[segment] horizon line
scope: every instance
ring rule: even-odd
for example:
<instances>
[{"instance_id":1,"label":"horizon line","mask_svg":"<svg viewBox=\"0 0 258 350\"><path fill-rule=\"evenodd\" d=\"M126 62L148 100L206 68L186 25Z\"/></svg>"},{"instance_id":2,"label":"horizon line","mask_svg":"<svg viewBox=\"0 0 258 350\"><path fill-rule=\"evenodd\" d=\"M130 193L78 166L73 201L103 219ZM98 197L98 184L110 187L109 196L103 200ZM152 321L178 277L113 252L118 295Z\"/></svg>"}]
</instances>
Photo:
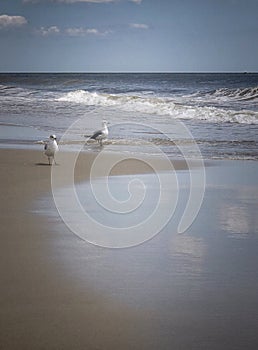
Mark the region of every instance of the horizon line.
<instances>
[{"instance_id":1,"label":"horizon line","mask_svg":"<svg viewBox=\"0 0 258 350\"><path fill-rule=\"evenodd\" d=\"M26 71L20 70L22 71L0 71L0 74L257 74L258 72L258 71L39 71Z\"/></svg>"}]
</instances>

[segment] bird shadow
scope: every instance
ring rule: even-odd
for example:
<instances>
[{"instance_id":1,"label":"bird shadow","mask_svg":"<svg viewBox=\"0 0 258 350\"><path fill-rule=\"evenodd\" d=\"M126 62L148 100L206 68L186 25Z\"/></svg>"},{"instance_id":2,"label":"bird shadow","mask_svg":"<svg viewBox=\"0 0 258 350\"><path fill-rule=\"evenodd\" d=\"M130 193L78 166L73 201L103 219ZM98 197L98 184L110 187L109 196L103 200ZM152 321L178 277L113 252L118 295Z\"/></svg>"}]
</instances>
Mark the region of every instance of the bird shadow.
<instances>
[{"instance_id":1,"label":"bird shadow","mask_svg":"<svg viewBox=\"0 0 258 350\"><path fill-rule=\"evenodd\" d=\"M51 165L47 163L35 163L36 166L45 166L49 167L53 166L57 166L60 164L53 164Z\"/></svg>"}]
</instances>

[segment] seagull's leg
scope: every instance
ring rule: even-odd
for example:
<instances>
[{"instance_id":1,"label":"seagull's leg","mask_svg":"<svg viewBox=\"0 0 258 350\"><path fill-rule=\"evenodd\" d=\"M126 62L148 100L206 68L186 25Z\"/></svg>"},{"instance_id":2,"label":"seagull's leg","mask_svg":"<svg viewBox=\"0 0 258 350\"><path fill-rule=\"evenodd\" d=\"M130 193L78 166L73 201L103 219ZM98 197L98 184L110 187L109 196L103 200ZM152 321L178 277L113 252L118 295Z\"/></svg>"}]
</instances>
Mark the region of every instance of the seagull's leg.
<instances>
[{"instance_id":1,"label":"seagull's leg","mask_svg":"<svg viewBox=\"0 0 258 350\"><path fill-rule=\"evenodd\" d=\"M53 158L55 166L56 165L57 165L55 158L54 156Z\"/></svg>"}]
</instances>

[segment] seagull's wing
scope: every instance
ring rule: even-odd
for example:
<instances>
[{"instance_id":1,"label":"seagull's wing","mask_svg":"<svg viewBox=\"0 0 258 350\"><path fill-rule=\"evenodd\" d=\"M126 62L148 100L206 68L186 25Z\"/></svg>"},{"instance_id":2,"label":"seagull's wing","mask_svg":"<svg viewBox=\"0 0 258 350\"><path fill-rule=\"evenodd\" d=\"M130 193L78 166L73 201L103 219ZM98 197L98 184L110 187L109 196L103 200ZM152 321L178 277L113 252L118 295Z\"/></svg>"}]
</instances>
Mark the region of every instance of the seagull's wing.
<instances>
[{"instance_id":1,"label":"seagull's wing","mask_svg":"<svg viewBox=\"0 0 258 350\"><path fill-rule=\"evenodd\" d=\"M91 139L95 139L103 134L102 130L99 130L95 132L94 133L90 138Z\"/></svg>"},{"instance_id":2,"label":"seagull's wing","mask_svg":"<svg viewBox=\"0 0 258 350\"><path fill-rule=\"evenodd\" d=\"M48 146L47 142L46 144L45 142L44 149L45 150L47 150Z\"/></svg>"}]
</instances>

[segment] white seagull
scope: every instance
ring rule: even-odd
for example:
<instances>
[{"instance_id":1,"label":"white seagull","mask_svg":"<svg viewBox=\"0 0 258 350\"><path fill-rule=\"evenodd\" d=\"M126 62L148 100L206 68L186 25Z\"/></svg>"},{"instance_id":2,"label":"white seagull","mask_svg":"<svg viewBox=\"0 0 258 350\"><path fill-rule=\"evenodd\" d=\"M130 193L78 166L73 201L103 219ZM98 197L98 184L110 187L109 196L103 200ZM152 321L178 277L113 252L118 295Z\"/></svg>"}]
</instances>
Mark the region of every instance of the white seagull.
<instances>
[{"instance_id":1,"label":"white seagull","mask_svg":"<svg viewBox=\"0 0 258 350\"><path fill-rule=\"evenodd\" d=\"M102 146L102 141L108 137L108 133L109 133L107 125L107 121L103 120L105 121L102 121L102 129L94 132L93 134L88 140L90 139L97 140L100 145Z\"/></svg>"},{"instance_id":2,"label":"white seagull","mask_svg":"<svg viewBox=\"0 0 258 350\"><path fill-rule=\"evenodd\" d=\"M55 160L55 154L58 150L58 146L56 140L56 136L54 135L50 135L49 140L44 142L45 146L44 145L45 155L48 157L49 165L52 165L51 158L53 158L55 164L57 164Z\"/></svg>"}]
</instances>

